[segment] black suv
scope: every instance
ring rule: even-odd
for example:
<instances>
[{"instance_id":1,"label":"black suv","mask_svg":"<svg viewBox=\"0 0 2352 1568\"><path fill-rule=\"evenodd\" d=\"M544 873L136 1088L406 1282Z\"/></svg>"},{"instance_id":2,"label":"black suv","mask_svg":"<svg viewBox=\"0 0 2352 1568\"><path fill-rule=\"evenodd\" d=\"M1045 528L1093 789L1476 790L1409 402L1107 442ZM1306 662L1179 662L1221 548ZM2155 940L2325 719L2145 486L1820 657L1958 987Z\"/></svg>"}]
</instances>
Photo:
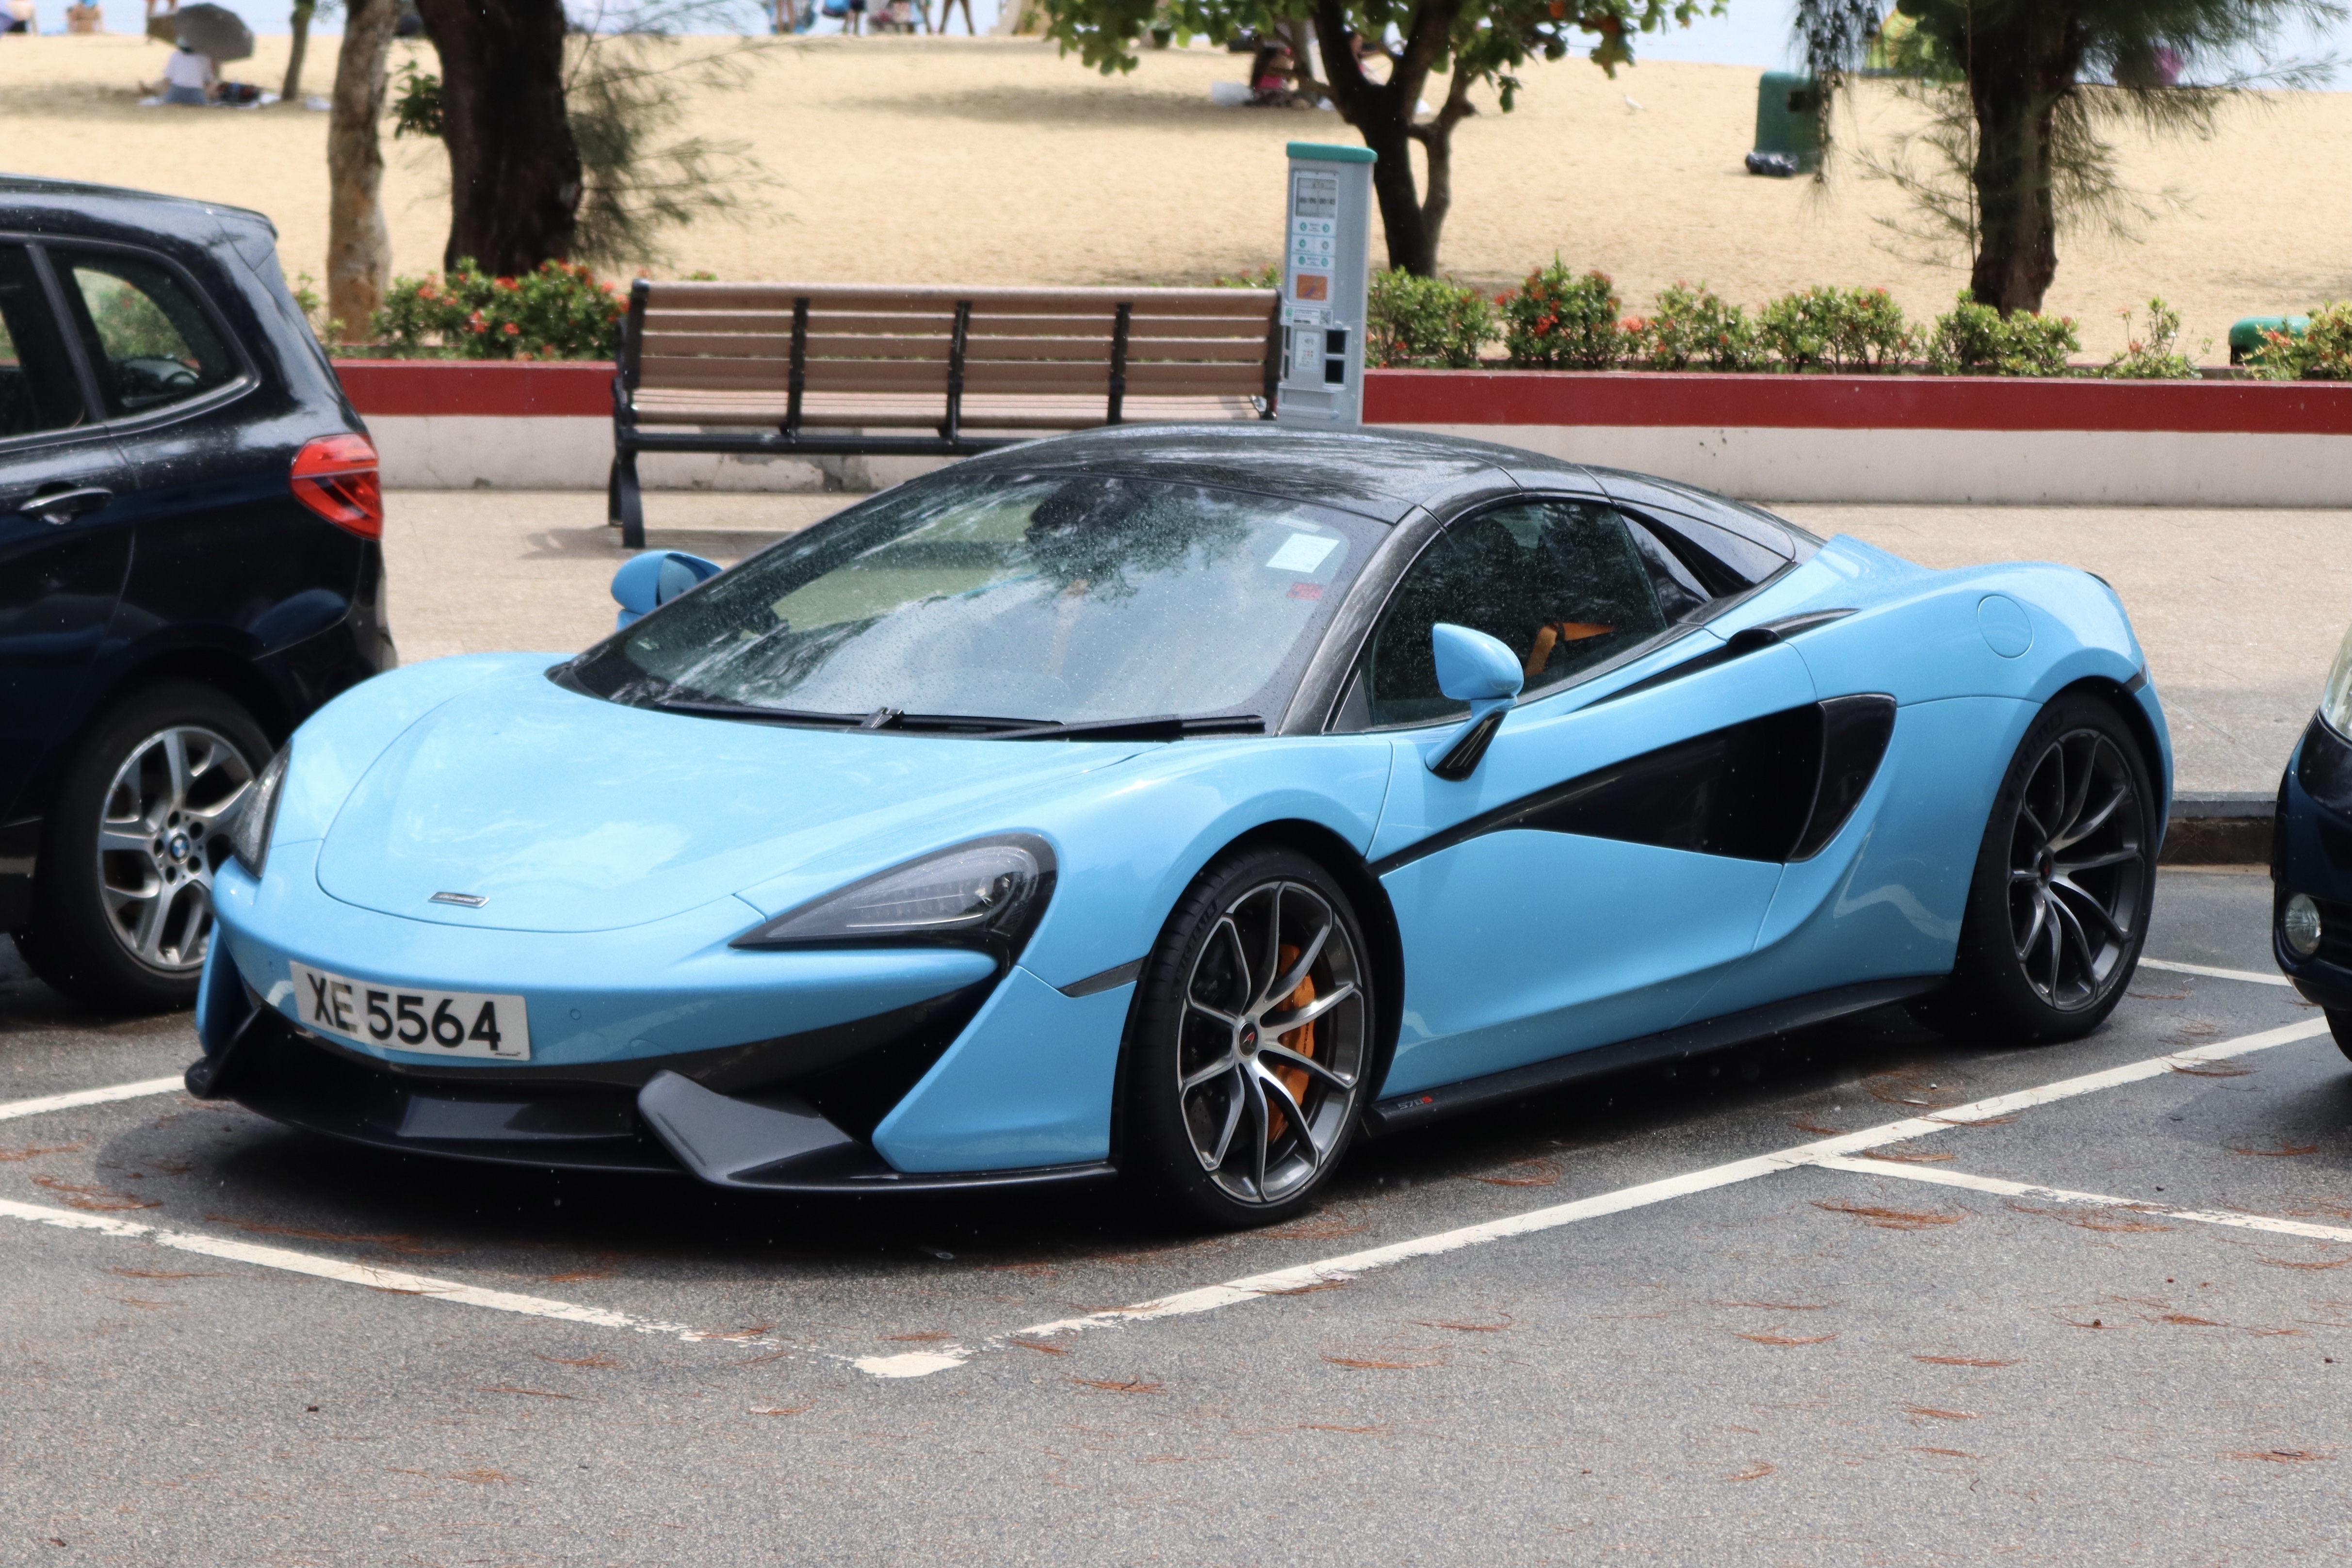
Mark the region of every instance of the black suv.
<instances>
[{"instance_id":1,"label":"black suv","mask_svg":"<svg viewBox=\"0 0 2352 1568\"><path fill-rule=\"evenodd\" d=\"M330 696L396 662L384 612L377 454L284 281L266 217L215 204L58 182L0 176L0 921L37 974L88 1004L110 1010L149 1010L191 1002L212 930L210 882L251 781L291 729Z\"/></svg>"}]
</instances>

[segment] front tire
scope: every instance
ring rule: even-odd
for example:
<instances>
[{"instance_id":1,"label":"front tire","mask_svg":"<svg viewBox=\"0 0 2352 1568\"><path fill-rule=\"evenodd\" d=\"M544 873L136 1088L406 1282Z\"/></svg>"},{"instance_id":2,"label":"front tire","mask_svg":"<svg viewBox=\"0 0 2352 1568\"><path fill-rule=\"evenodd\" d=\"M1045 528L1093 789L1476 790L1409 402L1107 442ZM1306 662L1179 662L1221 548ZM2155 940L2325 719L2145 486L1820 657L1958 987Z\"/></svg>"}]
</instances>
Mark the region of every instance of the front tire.
<instances>
[{"instance_id":1,"label":"front tire","mask_svg":"<svg viewBox=\"0 0 2352 1568\"><path fill-rule=\"evenodd\" d=\"M242 706L209 685L174 681L135 694L102 717L68 766L53 798L38 867L31 922L17 942L25 959L47 984L93 1009L111 1012L152 1012L192 1006L215 925L210 891L213 873L227 858L234 816L269 751L267 737Z\"/></svg>"},{"instance_id":2,"label":"front tire","mask_svg":"<svg viewBox=\"0 0 2352 1568\"><path fill-rule=\"evenodd\" d=\"M1915 1017L1948 1033L2042 1043L2076 1039L2096 1029L2119 1001L2140 956L2154 894L2157 814L2148 774L2135 735L2110 704L2084 695L2067 695L2053 700L2030 727L2003 779L1980 847L1964 916L1954 975L1944 988L1913 1007Z\"/></svg>"},{"instance_id":3,"label":"front tire","mask_svg":"<svg viewBox=\"0 0 2352 1568\"><path fill-rule=\"evenodd\" d=\"M2347 1059L2352 1059L2352 1009L2327 1009L2324 1011L2334 1040Z\"/></svg>"},{"instance_id":4,"label":"front tire","mask_svg":"<svg viewBox=\"0 0 2352 1568\"><path fill-rule=\"evenodd\" d=\"M1319 863L1291 850L1244 851L1211 865L1179 902L1144 967L1131 1019L1122 1092L1125 1176L1145 1198L1185 1223L1231 1228L1276 1222L1305 1208L1324 1186L1349 1146L1370 1093L1376 1051L1374 978L1361 925L1343 889Z\"/></svg>"}]
</instances>

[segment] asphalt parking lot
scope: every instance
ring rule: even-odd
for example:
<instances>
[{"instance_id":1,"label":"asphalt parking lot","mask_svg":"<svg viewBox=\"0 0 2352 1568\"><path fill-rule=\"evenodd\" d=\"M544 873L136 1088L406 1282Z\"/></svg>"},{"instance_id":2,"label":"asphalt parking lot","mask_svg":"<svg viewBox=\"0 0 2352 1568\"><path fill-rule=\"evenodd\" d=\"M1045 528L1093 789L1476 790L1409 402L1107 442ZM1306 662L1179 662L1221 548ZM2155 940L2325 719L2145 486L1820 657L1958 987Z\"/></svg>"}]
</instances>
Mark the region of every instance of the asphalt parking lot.
<instances>
[{"instance_id":1,"label":"asphalt parking lot","mask_svg":"<svg viewBox=\"0 0 2352 1568\"><path fill-rule=\"evenodd\" d=\"M1233 1238L1173 1235L1099 1197L854 1206L747 1201L692 1186L430 1165L331 1145L163 1088L195 1051L186 1017L110 1021L74 1012L0 948L0 1560L31 1563L1592 1562L1853 1563L1904 1560L2189 1563L2347 1553L2352 1258L2352 1067L2267 961L2268 882L2259 873L2169 871L2159 884L2152 958L2115 1018L2091 1040L2037 1051L1951 1043L1888 1011L1360 1149L1322 1210L1281 1228Z\"/></svg>"}]
</instances>

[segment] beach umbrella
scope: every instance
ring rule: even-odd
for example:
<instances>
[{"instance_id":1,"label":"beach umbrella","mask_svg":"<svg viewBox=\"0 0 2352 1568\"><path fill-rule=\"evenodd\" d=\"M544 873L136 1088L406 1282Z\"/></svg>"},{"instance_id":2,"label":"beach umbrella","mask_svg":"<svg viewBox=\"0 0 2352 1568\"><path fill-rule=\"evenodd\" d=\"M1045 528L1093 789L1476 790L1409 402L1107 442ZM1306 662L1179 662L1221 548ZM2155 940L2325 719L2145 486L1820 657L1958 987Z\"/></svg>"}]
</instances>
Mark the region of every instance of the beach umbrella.
<instances>
[{"instance_id":1,"label":"beach umbrella","mask_svg":"<svg viewBox=\"0 0 2352 1568\"><path fill-rule=\"evenodd\" d=\"M253 34L240 16L218 5L200 3L183 5L173 16L174 38L219 64L250 57L254 51Z\"/></svg>"}]
</instances>

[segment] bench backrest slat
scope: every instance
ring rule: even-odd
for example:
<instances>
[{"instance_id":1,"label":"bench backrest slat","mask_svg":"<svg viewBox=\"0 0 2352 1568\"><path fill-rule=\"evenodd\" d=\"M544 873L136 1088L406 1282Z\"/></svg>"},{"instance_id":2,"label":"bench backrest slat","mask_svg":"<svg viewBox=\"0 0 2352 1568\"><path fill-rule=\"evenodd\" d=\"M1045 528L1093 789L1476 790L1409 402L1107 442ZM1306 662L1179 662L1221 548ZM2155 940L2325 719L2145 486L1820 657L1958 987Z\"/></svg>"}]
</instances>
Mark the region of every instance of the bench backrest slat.
<instances>
[{"instance_id":1,"label":"bench backrest slat","mask_svg":"<svg viewBox=\"0 0 2352 1568\"><path fill-rule=\"evenodd\" d=\"M790 393L784 436L798 430L808 397L833 394L936 396L942 440L953 444L966 393L999 408L1022 396L1072 402L1073 423L1118 422L1126 398L1233 401L1269 395L1275 294L1262 289L994 288L645 281L633 290L622 377L629 394L650 392L664 420L689 415L698 396L717 413L748 397ZM1087 397L1104 400L1091 422L1076 413Z\"/></svg>"}]
</instances>

